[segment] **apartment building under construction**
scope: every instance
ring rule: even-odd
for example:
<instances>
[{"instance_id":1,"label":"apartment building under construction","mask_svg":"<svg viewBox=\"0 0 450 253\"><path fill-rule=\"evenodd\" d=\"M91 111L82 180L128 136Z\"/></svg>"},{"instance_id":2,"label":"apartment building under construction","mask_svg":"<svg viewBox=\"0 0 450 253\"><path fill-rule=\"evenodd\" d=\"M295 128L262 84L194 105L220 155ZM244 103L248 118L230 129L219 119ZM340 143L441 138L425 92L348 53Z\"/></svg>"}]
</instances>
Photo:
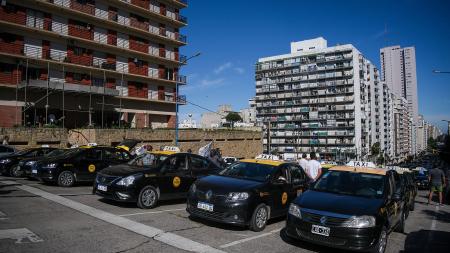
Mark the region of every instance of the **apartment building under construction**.
<instances>
[{"instance_id":1,"label":"apartment building under construction","mask_svg":"<svg viewBox=\"0 0 450 253\"><path fill-rule=\"evenodd\" d=\"M187 25L187 20L179 11L187 6L187 0L11 0L1 1L0 15L0 127L10 127L16 125L34 126L48 124L58 125L71 128L88 126L107 127L126 125L139 128L148 127L175 127L176 103L184 103L185 99L177 94L178 86L186 84L186 78L178 73L186 58L179 54L179 48L187 44L186 37L180 33L180 29Z\"/></svg>"}]
</instances>

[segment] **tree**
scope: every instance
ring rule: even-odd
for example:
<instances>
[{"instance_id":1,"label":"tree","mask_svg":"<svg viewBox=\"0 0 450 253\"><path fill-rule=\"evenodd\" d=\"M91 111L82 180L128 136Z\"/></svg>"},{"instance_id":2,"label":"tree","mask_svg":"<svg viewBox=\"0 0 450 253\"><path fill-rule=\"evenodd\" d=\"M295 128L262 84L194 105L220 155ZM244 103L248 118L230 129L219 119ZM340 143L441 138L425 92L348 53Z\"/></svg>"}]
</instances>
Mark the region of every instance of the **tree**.
<instances>
[{"instance_id":1,"label":"tree","mask_svg":"<svg viewBox=\"0 0 450 253\"><path fill-rule=\"evenodd\" d=\"M436 140L431 137L429 138L428 139L428 149L434 150L432 149L437 149L437 144Z\"/></svg>"},{"instance_id":2,"label":"tree","mask_svg":"<svg viewBox=\"0 0 450 253\"><path fill-rule=\"evenodd\" d=\"M371 148L371 155L373 160L376 160L378 155L380 154L380 144L381 143L377 142L373 144Z\"/></svg>"},{"instance_id":3,"label":"tree","mask_svg":"<svg viewBox=\"0 0 450 253\"><path fill-rule=\"evenodd\" d=\"M230 112L225 118L227 122L231 123L232 128L234 128L234 123L240 121L242 121L242 119L240 115L236 112Z\"/></svg>"}]
</instances>

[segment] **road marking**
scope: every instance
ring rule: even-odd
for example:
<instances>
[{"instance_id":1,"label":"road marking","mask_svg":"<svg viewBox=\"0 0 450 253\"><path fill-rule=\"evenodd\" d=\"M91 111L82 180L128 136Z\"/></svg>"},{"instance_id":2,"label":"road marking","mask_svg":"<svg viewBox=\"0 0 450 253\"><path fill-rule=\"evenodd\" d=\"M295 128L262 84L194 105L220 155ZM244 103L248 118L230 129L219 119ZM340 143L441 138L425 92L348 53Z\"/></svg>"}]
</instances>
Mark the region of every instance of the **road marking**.
<instances>
[{"instance_id":1,"label":"road marking","mask_svg":"<svg viewBox=\"0 0 450 253\"><path fill-rule=\"evenodd\" d=\"M430 231L427 236L427 245L429 245L432 241L434 233L435 229L436 231L437 216L439 211L439 207L438 205L435 207L436 213L434 216L430 226Z\"/></svg>"},{"instance_id":2,"label":"road marking","mask_svg":"<svg viewBox=\"0 0 450 253\"><path fill-rule=\"evenodd\" d=\"M42 239L35 234L29 230L25 228L20 228L18 229L12 229L0 230L0 240L5 239L9 239L16 240L15 242L16 244L27 243L34 243L43 242L43 239Z\"/></svg>"},{"instance_id":3,"label":"road marking","mask_svg":"<svg viewBox=\"0 0 450 253\"><path fill-rule=\"evenodd\" d=\"M256 239L267 236L280 232L283 229L281 228L273 230L272 231L255 236L239 240L235 241L219 246L221 248L226 248L242 243Z\"/></svg>"},{"instance_id":4,"label":"road marking","mask_svg":"<svg viewBox=\"0 0 450 253\"><path fill-rule=\"evenodd\" d=\"M137 215L146 214L156 214L161 213L174 211L178 211L185 210L185 208L181 208L179 209L173 209L167 210L153 211L145 212L135 213L119 215L119 216L124 217Z\"/></svg>"},{"instance_id":5,"label":"road marking","mask_svg":"<svg viewBox=\"0 0 450 253\"><path fill-rule=\"evenodd\" d=\"M75 201L53 194L47 192L37 188L25 185L15 186L20 189L42 197L49 200L99 219L103 221L117 226L141 235L146 237L151 238L169 245L187 251L209 253L224 253L224 252L207 245L202 244L169 232L164 232L163 230L136 222L132 220L85 205ZM12 183L8 181L3 181L3 183Z\"/></svg>"}]
</instances>

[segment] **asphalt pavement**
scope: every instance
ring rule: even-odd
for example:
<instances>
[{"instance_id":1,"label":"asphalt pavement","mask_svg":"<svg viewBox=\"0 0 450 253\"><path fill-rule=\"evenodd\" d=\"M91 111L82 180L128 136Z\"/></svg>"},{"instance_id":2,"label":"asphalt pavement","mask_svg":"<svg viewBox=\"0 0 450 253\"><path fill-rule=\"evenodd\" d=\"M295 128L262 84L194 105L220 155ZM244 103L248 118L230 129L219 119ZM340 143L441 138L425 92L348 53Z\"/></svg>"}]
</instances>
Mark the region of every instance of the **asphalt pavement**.
<instances>
[{"instance_id":1,"label":"asphalt pavement","mask_svg":"<svg viewBox=\"0 0 450 253\"><path fill-rule=\"evenodd\" d=\"M186 251L209 252L343 252L333 249L288 239L284 236L283 229L285 223L284 219L271 220L263 232L253 232L244 228L236 227L189 218L188 214L185 210L185 200L161 202L159 206L153 209L145 210L137 208L135 204L127 204L112 202L92 194L92 185L83 185L70 188L63 188L26 179L0 177L0 252L10 253L17 252L182 252ZM450 206L426 205L426 191L420 191L416 199L416 208L408 217L404 234L394 232L390 234L386 252L447 252L450 247Z\"/></svg>"}]
</instances>

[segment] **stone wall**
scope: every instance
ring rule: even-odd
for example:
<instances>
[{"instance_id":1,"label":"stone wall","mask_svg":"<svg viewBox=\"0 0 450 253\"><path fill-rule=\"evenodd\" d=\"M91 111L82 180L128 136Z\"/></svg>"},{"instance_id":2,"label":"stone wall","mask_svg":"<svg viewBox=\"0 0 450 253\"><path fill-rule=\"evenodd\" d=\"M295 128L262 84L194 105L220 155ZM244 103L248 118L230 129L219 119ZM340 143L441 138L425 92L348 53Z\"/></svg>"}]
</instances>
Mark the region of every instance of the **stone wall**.
<instances>
[{"instance_id":1,"label":"stone wall","mask_svg":"<svg viewBox=\"0 0 450 253\"><path fill-rule=\"evenodd\" d=\"M35 147L43 145L47 145L55 147L67 147L67 135L68 137L67 129L55 128L0 128L0 141L2 141L5 135L9 137L9 144L17 147L20 149L28 147Z\"/></svg>"},{"instance_id":2,"label":"stone wall","mask_svg":"<svg viewBox=\"0 0 450 253\"><path fill-rule=\"evenodd\" d=\"M157 129L153 130L147 129L73 129L73 130L46 128L33 129L21 128L0 128L0 140L3 136L8 135L10 144L15 145L20 148L36 146L47 144L51 146L66 147L68 143L82 145L92 142L102 145L116 145L124 139L136 139L146 144L150 144L156 149L165 145L175 145L175 130L171 129ZM213 148L220 148L224 156L235 156L241 158L253 158L258 154L262 153L262 133L259 131L226 130L180 129L178 145L182 151L186 151L190 149L196 154L199 148L213 140Z\"/></svg>"}]
</instances>

